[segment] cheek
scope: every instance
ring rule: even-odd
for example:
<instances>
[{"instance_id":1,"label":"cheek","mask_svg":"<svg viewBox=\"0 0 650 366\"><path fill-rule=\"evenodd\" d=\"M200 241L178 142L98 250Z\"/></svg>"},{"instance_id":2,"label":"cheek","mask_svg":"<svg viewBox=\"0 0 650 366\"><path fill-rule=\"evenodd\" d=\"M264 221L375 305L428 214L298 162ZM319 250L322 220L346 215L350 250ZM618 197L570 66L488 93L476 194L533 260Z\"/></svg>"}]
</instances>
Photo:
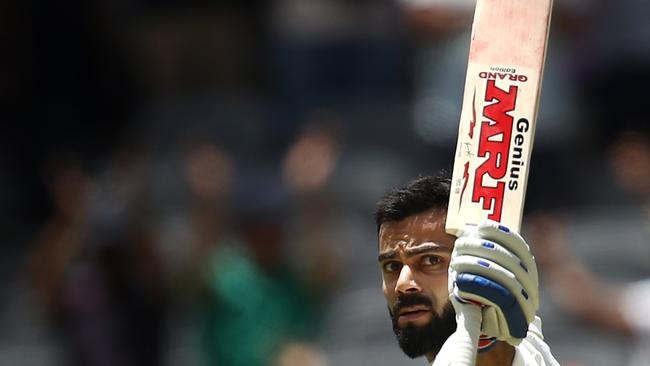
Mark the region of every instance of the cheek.
<instances>
[{"instance_id":1,"label":"cheek","mask_svg":"<svg viewBox=\"0 0 650 366\"><path fill-rule=\"evenodd\" d=\"M427 289L431 296L435 301L436 306L436 310L440 313L449 300L448 301L447 273L429 277L428 282Z\"/></svg>"}]
</instances>

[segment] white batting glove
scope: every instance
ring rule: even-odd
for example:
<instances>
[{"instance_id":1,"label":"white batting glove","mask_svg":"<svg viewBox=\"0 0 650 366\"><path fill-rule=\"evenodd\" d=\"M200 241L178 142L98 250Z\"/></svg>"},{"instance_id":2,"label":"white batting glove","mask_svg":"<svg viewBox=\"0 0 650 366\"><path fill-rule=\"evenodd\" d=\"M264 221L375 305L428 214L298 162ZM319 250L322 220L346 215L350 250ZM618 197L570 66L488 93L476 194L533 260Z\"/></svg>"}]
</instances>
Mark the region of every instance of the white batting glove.
<instances>
[{"instance_id":1,"label":"white batting glove","mask_svg":"<svg viewBox=\"0 0 650 366\"><path fill-rule=\"evenodd\" d=\"M475 226L466 226L460 233L453 250L449 269L449 289L451 297L461 301L478 303L482 304L482 318L481 331L484 335L516 345L527 335L528 327L533 320L539 307L538 275L535 261L525 240L517 233L494 221L487 221Z\"/></svg>"}]
</instances>

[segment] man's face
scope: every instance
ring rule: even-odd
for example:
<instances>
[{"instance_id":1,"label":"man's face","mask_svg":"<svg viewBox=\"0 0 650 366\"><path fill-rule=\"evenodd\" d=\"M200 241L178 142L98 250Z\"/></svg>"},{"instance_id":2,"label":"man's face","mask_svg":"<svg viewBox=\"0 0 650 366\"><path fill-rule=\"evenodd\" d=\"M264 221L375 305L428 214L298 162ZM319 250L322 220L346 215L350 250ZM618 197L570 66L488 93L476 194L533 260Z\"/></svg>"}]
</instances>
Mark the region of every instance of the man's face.
<instances>
[{"instance_id":1,"label":"man's face","mask_svg":"<svg viewBox=\"0 0 650 366\"><path fill-rule=\"evenodd\" d=\"M429 352L437 352L445 341L455 330L456 326L453 308L449 300L447 286L448 268L455 237L444 232L446 211L438 209L434 209L413 215L399 221L382 224L379 233L379 263L383 279L383 292L386 299L396 335L401 348L409 357L417 357Z\"/></svg>"}]
</instances>

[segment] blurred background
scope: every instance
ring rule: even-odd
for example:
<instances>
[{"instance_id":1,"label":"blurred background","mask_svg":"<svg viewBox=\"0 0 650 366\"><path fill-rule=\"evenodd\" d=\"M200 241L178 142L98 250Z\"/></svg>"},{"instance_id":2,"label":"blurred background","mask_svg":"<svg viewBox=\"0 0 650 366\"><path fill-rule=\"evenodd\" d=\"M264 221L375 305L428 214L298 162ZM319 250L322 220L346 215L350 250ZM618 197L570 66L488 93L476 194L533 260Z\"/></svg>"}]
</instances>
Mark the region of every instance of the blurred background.
<instances>
[{"instance_id":1,"label":"blurred background","mask_svg":"<svg viewBox=\"0 0 650 366\"><path fill-rule=\"evenodd\" d=\"M0 271L0 363L11 365L421 365L424 361L406 359L396 345L382 294L376 260L376 233L372 215L375 203L387 189L452 165L474 3L461 0L112 0L8 0L0 3L0 102L2 117L0 137L0 227L2 234ZM635 321L650 308L650 290L631 284L650 277L650 148L646 112L650 74L650 3L644 0L556 0L529 186L524 234L529 234L542 271L543 316L547 340L562 365L649 365L650 319ZM637 308L616 301L630 298Z\"/></svg>"}]
</instances>

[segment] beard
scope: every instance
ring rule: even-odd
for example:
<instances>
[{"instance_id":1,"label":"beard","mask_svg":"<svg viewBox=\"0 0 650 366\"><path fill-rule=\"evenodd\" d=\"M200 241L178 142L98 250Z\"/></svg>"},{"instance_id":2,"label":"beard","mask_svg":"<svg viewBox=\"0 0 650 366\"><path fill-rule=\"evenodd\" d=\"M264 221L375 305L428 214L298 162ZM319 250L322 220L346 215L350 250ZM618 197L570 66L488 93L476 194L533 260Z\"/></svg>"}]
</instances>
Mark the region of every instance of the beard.
<instances>
[{"instance_id":1,"label":"beard","mask_svg":"<svg viewBox=\"0 0 650 366\"><path fill-rule=\"evenodd\" d=\"M434 309L434 305L430 299L420 294L400 295L392 308L388 307L391 318L394 332L397 338L399 346L408 357L413 358L419 357L431 352L438 353L444 343L455 331L457 326L455 318L455 312L451 303L448 301L439 315ZM422 326L417 326L413 324L408 324L403 328L399 326L398 315L401 308L416 305L425 305L431 308L431 320L426 324Z\"/></svg>"}]
</instances>

